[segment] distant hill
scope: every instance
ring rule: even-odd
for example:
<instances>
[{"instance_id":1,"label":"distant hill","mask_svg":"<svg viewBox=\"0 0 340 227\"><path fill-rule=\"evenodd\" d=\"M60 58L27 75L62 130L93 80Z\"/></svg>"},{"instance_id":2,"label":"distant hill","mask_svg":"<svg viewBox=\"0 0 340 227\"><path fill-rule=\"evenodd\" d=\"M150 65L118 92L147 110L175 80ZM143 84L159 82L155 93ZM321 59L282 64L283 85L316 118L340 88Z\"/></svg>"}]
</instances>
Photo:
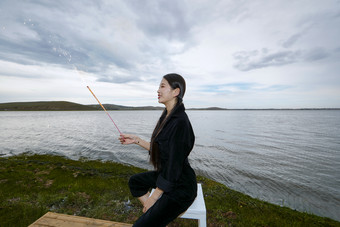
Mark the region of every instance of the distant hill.
<instances>
[{"instance_id":1,"label":"distant hill","mask_svg":"<svg viewBox=\"0 0 340 227\"><path fill-rule=\"evenodd\" d=\"M42 101L38 102L20 102L4 103L0 103L0 111L60 111L85 110L95 110L97 109L90 106L84 105L83 105L71 102L63 101Z\"/></svg>"},{"instance_id":2,"label":"distant hill","mask_svg":"<svg viewBox=\"0 0 340 227\"><path fill-rule=\"evenodd\" d=\"M228 109L217 107L210 107L206 108L190 108L187 110L228 110Z\"/></svg>"},{"instance_id":3,"label":"distant hill","mask_svg":"<svg viewBox=\"0 0 340 227\"><path fill-rule=\"evenodd\" d=\"M162 110L165 108L163 107L148 106L138 107L133 107L125 106L110 104L103 104L106 110ZM98 110L102 110L101 106L99 105L86 105L93 108L94 108Z\"/></svg>"},{"instance_id":4,"label":"distant hill","mask_svg":"<svg viewBox=\"0 0 340 227\"><path fill-rule=\"evenodd\" d=\"M0 111L77 111L102 110L99 104L88 105L84 105L76 103L64 101L40 101L36 102L18 102L4 103L0 103ZM111 104L102 104L108 110L163 110L165 107L155 106L150 106L134 107L126 106ZM220 110L340 110L340 108L311 108L289 109L229 109L217 107L210 107L206 108L189 108L186 110L215 110L213 111Z\"/></svg>"},{"instance_id":5,"label":"distant hill","mask_svg":"<svg viewBox=\"0 0 340 227\"><path fill-rule=\"evenodd\" d=\"M80 104L71 102L63 101L39 101L37 102L18 102L4 103L0 103L0 111L73 111L80 110L78 111L99 110L103 110L99 104L85 105ZM150 106L134 107L126 106L111 104L103 104L106 110L163 110L165 107ZM190 108L187 110L227 110L222 108L216 107L211 107L207 108Z\"/></svg>"},{"instance_id":6,"label":"distant hill","mask_svg":"<svg viewBox=\"0 0 340 227\"><path fill-rule=\"evenodd\" d=\"M76 103L64 101L39 101L37 102L18 102L4 103L0 103L0 111L78 111L99 110L103 110L99 104L91 105L84 105ZM146 106L142 107L133 107L125 106L110 104L103 104L106 110L162 110L165 108L163 107Z\"/></svg>"}]
</instances>

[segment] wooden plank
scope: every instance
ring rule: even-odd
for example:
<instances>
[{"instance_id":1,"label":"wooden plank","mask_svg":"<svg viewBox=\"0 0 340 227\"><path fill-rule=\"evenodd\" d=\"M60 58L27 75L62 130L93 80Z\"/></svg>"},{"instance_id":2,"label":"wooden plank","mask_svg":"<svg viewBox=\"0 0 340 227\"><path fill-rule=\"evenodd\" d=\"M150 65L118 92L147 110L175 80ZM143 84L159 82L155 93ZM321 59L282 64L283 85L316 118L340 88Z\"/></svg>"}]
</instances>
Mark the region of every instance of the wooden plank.
<instances>
[{"instance_id":1,"label":"wooden plank","mask_svg":"<svg viewBox=\"0 0 340 227\"><path fill-rule=\"evenodd\" d=\"M61 214L50 212L47 213L32 224L28 227L131 227L132 225L130 224L115 222L97 219L76 216Z\"/></svg>"}]
</instances>

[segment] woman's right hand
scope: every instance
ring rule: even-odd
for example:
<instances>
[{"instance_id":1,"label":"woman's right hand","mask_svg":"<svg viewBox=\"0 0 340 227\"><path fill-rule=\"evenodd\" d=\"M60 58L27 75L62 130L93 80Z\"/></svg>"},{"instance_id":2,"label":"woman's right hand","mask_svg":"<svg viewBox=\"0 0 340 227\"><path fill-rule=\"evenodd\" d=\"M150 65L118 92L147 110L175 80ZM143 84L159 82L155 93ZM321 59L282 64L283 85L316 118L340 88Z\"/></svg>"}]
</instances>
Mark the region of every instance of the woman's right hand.
<instances>
[{"instance_id":1,"label":"woman's right hand","mask_svg":"<svg viewBox=\"0 0 340 227\"><path fill-rule=\"evenodd\" d=\"M119 138L118 139L120 140L121 144L127 145L130 144L134 144L138 142L139 137L135 135L129 134L121 134Z\"/></svg>"}]
</instances>

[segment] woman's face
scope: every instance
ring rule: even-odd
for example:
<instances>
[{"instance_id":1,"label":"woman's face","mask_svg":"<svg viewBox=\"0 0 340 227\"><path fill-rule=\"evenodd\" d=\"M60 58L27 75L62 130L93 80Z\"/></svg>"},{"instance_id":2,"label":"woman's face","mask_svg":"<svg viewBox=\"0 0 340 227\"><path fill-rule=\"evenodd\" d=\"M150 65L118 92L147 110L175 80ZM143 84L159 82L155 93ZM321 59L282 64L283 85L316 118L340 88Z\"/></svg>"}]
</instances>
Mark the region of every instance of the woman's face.
<instances>
[{"instance_id":1,"label":"woman's face","mask_svg":"<svg viewBox=\"0 0 340 227\"><path fill-rule=\"evenodd\" d=\"M178 94L177 87L176 89L172 89L170 85L167 80L163 78L160 84L158 91L157 90L158 96L158 102L161 103L165 104L168 102L173 100Z\"/></svg>"}]
</instances>

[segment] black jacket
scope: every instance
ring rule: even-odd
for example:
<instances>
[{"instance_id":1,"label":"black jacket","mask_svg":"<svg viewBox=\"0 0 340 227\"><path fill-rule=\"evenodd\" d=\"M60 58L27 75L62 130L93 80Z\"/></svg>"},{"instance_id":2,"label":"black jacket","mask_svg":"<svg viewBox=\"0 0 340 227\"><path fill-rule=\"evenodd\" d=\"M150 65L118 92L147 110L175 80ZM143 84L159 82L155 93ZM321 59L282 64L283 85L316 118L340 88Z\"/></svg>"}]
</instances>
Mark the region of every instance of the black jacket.
<instances>
[{"instance_id":1,"label":"black jacket","mask_svg":"<svg viewBox=\"0 0 340 227\"><path fill-rule=\"evenodd\" d=\"M155 141L158 145L160 153L161 162L161 166L157 180L156 186L161 189L172 198L179 202L191 201L196 197L197 191L197 187L196 176L188 161L188 156L193 148L195 140L194 133L191 124L187 115L185 112L185 108L182 103L175 111L156 138Z\"/></svg>"}]
</instances>

